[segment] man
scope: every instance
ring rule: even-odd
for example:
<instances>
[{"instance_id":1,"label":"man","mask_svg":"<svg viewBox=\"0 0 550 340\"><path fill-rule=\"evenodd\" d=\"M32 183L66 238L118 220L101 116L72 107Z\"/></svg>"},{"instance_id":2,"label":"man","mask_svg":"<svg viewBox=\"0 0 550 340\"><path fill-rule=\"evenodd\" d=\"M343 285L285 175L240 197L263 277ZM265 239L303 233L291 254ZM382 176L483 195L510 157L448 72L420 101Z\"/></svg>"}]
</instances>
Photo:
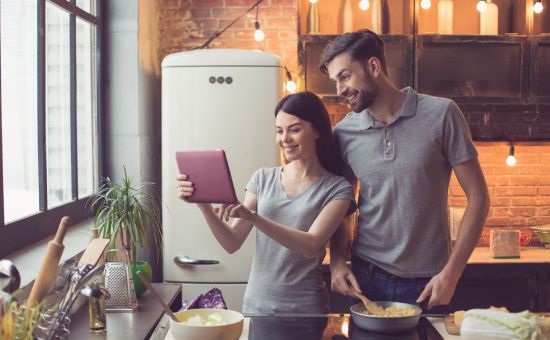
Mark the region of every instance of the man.
<instances>
[{"instance_id":1,"label":"man","mask_svg":"<svg viewBox=\"0 0 550 340\"><path fill-rule=\"evenodd\" d=\"M351 234L348 228L340 227L331 240L331 262L332 290L351 296L350 286L361 291L372 300L426 304L427 309L448 304L454 293L457 283L476 244L485 221L489 206L489 197L486 184L466 122L458 106L452 100L419 94L409 87L399 91L392 83L387 74L383 42L373 31L364 30L345 34L339 37L326 48L320 63L320 69L336 82L337 94L348 100L352 110L335 128L335 135L349 169L350 179L359 183L359 211L356 234L351 251L351 270L345 265L351 242ZM447 212L448 186L452 170L467 196L467 205L456 242L451 252Z\"/></svg>"}]
</instances>

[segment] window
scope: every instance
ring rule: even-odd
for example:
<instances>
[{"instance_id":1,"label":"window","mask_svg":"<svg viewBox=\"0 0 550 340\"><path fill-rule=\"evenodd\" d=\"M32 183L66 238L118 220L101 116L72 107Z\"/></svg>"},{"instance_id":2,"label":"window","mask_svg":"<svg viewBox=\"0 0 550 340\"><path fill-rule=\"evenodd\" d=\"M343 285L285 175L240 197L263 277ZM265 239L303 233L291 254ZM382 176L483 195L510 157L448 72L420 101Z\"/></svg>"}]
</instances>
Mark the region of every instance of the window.
<instances>
[{"instance_id":1,"label":"window","mask_svg":"<svg viewBox=\"0 0 550 340\"><path fill-rule=\"evenodd\" d=\"M0 90L1 144L0 219L4 223L0 227L0 257L54 233L62 216L67 215L71 216L73 224L88 217L86 201L90 194L98 187L100 151L100 114L101 110L99 45L102 29L99 0L0 0Z\"/></svg>"}]
</instances>

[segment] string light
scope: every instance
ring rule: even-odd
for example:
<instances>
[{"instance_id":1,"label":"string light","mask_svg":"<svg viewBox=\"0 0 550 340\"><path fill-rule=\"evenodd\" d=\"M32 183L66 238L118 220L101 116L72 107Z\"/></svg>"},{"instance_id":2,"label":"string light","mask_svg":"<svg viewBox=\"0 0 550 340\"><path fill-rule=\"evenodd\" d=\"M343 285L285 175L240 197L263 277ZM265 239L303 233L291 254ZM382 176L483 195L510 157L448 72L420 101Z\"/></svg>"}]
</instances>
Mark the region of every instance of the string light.
<instances>
[{"instance_id":1,"label":"string light","mask_svg":"<svg viewBox=\"0 0 550 340\"><path fill-rule=\"evenodd\" d=\"M265 34L259 29L258 14L258 5L265 0L256 0L256 2L247 9L228 24L222 29L214 32L207 41L201 45L188 49L191 50L209 48L210 43L216 39L220 36L246 14L250 12L255 8L257 9L255 26L256 30L254 33L255 39L260 38L259 42L265 38Z\"/></svg>"},{"instance_id":2,"label":"string light","mask_svg":"<svg viewBox=\"0 0 550 340\"><path fill-rule=\"evenodd\" d=\"M263 31L261 30L259 21L258 20L259 5L257 6L256 7L256 15L255 26L254 39L257 41L262 41L265 39L265 35Z\"/></svg>"},{"instance_id":3,"label":"string light","mask_svg":"<svg viewBox=\"0 0 550 340\"><path fill-rule=\"evenodd\" d=\"M542 0L537 0L533 7L533 11L538 14L542 12L543 9Z\"/></svg>"},{"instance_id":4,"label":"string light","mask_svg":"<svg viewBox=\"0 0 550 340\"><path fill-rule=\"evenodd\" d=\"M254 39L257 41L263 41L265 37L265 33L260 29L260 25L258 21L255 22L255 26Z\"/></svg>"},{"instance_id":5,"label":"string light","mask_svg":"<svg viewBox=\"0 0 550 340\"><path fill-rule=\"evenodd\" d=\"M481 0L477 3L476 8L479 12L483 12L486 11L487 7L487 5L486 0Z\"/></svg>"},{"instance_id":6,"label":"string light","mask_svg":"<svg viewBox=\"0 0 550 340\"><path fill-rule=\"evenodd\" d=\"M430 8L431 6L431 1L429 0L422 0L420 4L421 7L426 10Z\"/></svg>"},{"instance_id":7,"label":"string light","mask_svg":"<svg viewBox=\"0 0 550 340\"><path fill-rule=\"evenodd\" d=\"M369 0L360 0L359 5L360 10L365 11L369 9L370 5Z\"/></svg>"},{"instance_id":8,"label":"string light","mask_svg":"<svg viewBox=\"0 0 550 340\"><path fill-rule=\"evenodd\" d=\"M286 74L287 81L285 85L286 90L290 93L295 93L297 89L297 85L296 84L292 79L291 73L289 71L286 66L285 64L284 67Z\"/></svg>"},{"instance_id":9,"label":"string light","mask_svg":"<svg viewBox=\"0 0 550 340\"><path fill-rule=\"evenodd\" d=\"M510 145L509 154L506 160L506 164L511 167L516 165L517 161L515 157L515 149L513 144L511 141Z\"/></svg>"}]
</instances>

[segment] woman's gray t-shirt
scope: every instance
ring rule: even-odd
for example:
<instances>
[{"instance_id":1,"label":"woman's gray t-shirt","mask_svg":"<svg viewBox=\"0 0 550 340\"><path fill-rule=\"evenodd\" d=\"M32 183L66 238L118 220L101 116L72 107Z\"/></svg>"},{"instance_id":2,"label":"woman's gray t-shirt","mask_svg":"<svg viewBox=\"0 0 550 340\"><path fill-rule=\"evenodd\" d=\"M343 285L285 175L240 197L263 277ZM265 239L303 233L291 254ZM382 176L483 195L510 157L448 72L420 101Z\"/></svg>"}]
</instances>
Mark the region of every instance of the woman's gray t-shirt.
<instances>
[{"instance_id":1,"label":"woman's gray t-shirt","mask_svg":"<svg viewBox=\"0 0 550 340\"><path fill-rule=\"evenodd\" d=\"M315 255L308 258L281 245L257 229L255 252L250 275L244 298L243 313L275 314L280 313L328 313L328 294L323 281L321 269L322 261L325 255L325 247L321 247ZM264 168L257 170L245 188L257 196L257 211L259 215L289 227L307 232L322 210L330 201L344 199L354 201L354 193L351 184L343 177L328 173L318 179L301 193L294 196L287 195L282 186L281 179L282 167Z\"/></svg>"}]
</instances>

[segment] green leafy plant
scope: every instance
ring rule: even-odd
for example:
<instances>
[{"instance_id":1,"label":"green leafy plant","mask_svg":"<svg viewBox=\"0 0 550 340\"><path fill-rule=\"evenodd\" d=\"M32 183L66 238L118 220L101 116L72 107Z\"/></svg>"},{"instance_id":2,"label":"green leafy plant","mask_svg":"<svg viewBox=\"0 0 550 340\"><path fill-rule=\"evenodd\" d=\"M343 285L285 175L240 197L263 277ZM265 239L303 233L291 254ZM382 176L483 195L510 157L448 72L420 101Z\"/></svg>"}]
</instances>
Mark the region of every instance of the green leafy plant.
<instances>
[{"instance_id":1,"label":"green leafy plant","mask_svg":"<svg viewBox=\"0 0 550 340\"><path fill-rule=\"evenodd\" d=\"M121 233L120 237L124 246L131 256L131 264L136 263L137 249L148 249L151 241L155 243L157 251L162 248L162 229L159 206L156 199L158 195L154 190L152 194L147 189L154 189L154 184L147 182L136 188L132 185L132 180L128 175L124 166L124 175L119 185L108 178L104 178L104 183L98 191L92 194L89 200L92 209L97 209L95 213L95 223L101 237L110 239L110 249L114 249L116 245L117 234ZM152 229L151 235L154 240L149 240L148 226Z\"/></svg>"},{"instance_id":2,"label":"green leafy plant","mask_svg":"<svg viewBox=\"0 0 550 340\"><path fill-rule=\"evenodd\" d=\"M42 313L45 312L47 313L52 311L51 309L47 309L44 304L36 304L30 307L20 305L14 298L10 303L0 303L0 339L8 340L15 339L27 340L33 339L36 329L42 318Z\"/></svg>"}]
</instances>

